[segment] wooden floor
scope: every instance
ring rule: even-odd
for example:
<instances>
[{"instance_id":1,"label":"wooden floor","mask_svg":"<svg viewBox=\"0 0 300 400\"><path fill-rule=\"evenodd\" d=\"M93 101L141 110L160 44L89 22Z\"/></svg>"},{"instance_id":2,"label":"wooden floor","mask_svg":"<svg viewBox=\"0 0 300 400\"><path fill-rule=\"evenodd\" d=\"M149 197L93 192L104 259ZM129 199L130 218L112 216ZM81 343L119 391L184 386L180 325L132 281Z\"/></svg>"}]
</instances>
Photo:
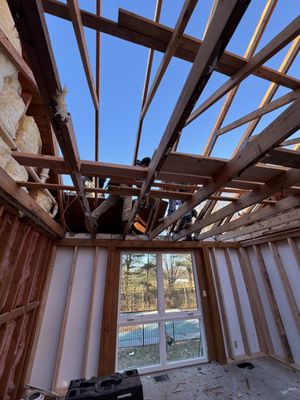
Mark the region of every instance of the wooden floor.
<instances>
[{"instance_id":1,"label":"wooden floor","mask_svg":"<svg viewBox=\"0 0 300 400\"><path fill-rule=\"evenodd\" d=\"M277 361L270 358L259 358L250 362L254 365L254 369L240 369L235 364L223 365L214 362L209 364L204 364L147 375L141 377L143 385L144 395L145 400L171 400L209 399L232 400L242 399L279 400L300 400L300 372L287 367ZM169 378L168 380L156 383L153 378L154 376L166 374Z\"/></svg>"}]
</instances>

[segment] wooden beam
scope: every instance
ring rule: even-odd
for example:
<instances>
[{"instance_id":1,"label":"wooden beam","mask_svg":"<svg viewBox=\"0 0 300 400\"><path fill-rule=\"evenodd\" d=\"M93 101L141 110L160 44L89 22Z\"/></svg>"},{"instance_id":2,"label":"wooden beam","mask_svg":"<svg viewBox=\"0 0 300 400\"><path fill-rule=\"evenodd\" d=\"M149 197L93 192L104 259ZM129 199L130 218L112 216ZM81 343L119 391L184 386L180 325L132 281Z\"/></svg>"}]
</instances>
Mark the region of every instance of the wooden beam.
<instances>
[{"instance_id":1,"label":"wooden beam","mask_svg":"<svg viewBox=\"0 0 300 400\"><path fill-rule=\"evenodd\" d=\"M59 341L56 355L54 372L53 376L52 387L55 391L58 387L58 382L61 363L62 355L64 344L67 321L69 316L69 312L71 300L72 291L76 268L78 253L78 248L77 245L74 249L69 281L68 284L68 288L66 298L63 318L59 337Z\"/></svg>"},{"instance_id":2,"label":"wooden beam","mask_svg":"<svg viewBox=\"0 0 300 400\"><path fill-rule=\"evenodd\" d=\"M246 355L251 356L251 352L248 339L246 325L245 320L245 316L242 309L239 292L238 291L238 287L234 273L234 272L229 252L230 251L226 248L224 251L227 268L228 273L232 290L234 301L236 307L238 320L239 322L242 339L245 352Z\"/></svg>"},{"instance_id":3,"label":"wooden beam","mask_svg":"<svg viewBox=\"0 0 300 400\"><path fill-rule=\"evenodd\" d=\"M92 286L90 294L89 302L88 319L86 332L86 336L84 354L82 365L82 371L81 376L86 377L84 378L89 378L87 371L88 359L89 351L90 347L91 337L92 321L94 309L95 297L96 287L98 263L100 250L97 245L94 249L93 271L92 282Z\"/></svg>"},{"instance_id":4,"label":"wooden beam","mask_svg":"<svg viewBox=\"0 0 300 400\"><path fill-rule=\"evenodd\" d=\"M252 239L248 240L243 241L245 242L240 243L241 247L246 247L254 245L258 245L276 241L285 240L289 237L299 237L300 232L299 228L299 224L297 222L296 226L290 228L285 231L282 228L278 230L276 230L267 235Z\"/></svg>"},{"instance_id":5,"label":"wooden beam","mask_svg":"<svg viewBox=\"0 0 300 400\"><path fill-rule=\"evenodd\" d=\"M281 147L288 146L296 144L299 144L300 142L300 138L299 137L297 138L292 139L288 140L287 140L283 142L279 145Z\"/></svg>"},{"instance_id":6,"label":"wooden beam","mask_svg":"<svg viewBox=\"0 0 300 400\"><path fill-rule=\"evenodd\" d=\"M300 169L300 153L296 151L287 149L281 149L277 148L279 149L272 149L261 161L261 162L271 164L284 166L289 168L293 168Z\"/></svg>"},{"instance_id":7,"label":"wooden beam","mask_svg":"<svg viewBox=\"0 0 300 400\"><path fill-rule=\"evenodd\" d=\"M158 149L151 161L146 179L142 186L140 198L136 201L129 219L125 233L127 232L138 210L141 200L150 188L155 178L156 171L160 169L167 155L171 150L190 113L197 101L212 73L215 65L217 65L220 57L234 32L250 1L227 0L226 5L223 2L219 4L209 28L203 45L199 50L192 68L188 76L159 145Z\"/></svg>"},{"instance_id":8,"label":"wooden beam","mask_svg":"<svg viewBox=\"0 0 300 400\"><path fill-rule=\"evenodd\" d=\"M19 72L24 78L33 92L38 93L39 91L35 79L31 70L27 64L12 44L4 33L0 27L0 48L18 70Z\"/></svg>"},{"instance_id":9,"label":"wooden beam","mask_svg":"<svg viewBox=\"0 0 300 400\"><path fill-rule=\"evenodd\" d=\"M98 375L101 376L110 375L115 372L115 364L117 345L117 327L118 311L119 287L121 268L120 257L120 253L116 248L112 247L108 249L108 256L106 273L102 323L99 360Z\"/></svg>"},{"instance_id":10,"label":"wooden beam","mask_svg":"<svg viewBox=\"0 0 300 400\"><path fill-rule=\"evenodd\" d=\"M297 99L300 95L300 89L297 90L282 96L274 101L267 104L248 114L241 118L240 118L233 122L218 130L217 133L218 136L222 135L227 132L232 130L253 120L275 110L283 106L292 102Z\"/></svg>"},{"instance_id":11,"label":"wooden beam","mask_svg":"<svg viewBox=\"0 0 300 400\"><path fill-rule=\"evenodd\" d=\"M294 239L290 238L287 239L291 250L295 258L297 266L300 272L300 253L299 249L297 245L297 243Z\"/></svg>"},{"instance_id":12,"label":"wooden beam","mask_svg":"<svg viewBox=\"0 0 300 400\"><path fill-rule=\"evenodd\" d=\"M245 59L250 59L254 54L256 50L262 36L268 24L270 18L278 1L279 0L268 0L264 8L254 33L251 38L244 55ZM225 119L234 99L237 92L240 86L238 85L228 93L225 100L220 112L215 123L211 133L204 150L203 155L208 157L212 151L218 136L218 131L221 127Z\"/></svg>"},{"instance_id":13,"label":"wooden beam","mask_svg":"<svg viewBox=\"0 0 300 400\"><path fill-rule=\"evenodd\" d=\"M300 199L299 195L293 194L283 199L278 201L276 204L267 206L257 211L252 212L244 215L239 218L222 225L216 228L212 229L207 232L201 233L198 237L199 240L203 240L217 235L217 240L223 240L223 236L221 234L224 232L228 232L241 227L247 227L247 225L260 220L272 217L299 205Z\"/></svg>"},{"instance_id":14,"label":"wooden beam","mask_svg":"<svg viewBox=\"0 0 300 400\"><path fill-rule=\"evenodd\" d=\"M287 53L278 70L279 73L287 73L289 69L293 63L299 51L300 47L300 36L294 40L289 49ZM247 128L244 134L235 150L233 156L244 146L248 139L253 133L259 122L261 118L259 116L257 119L252 121ZM272 82L266 92L263 98L260 103L259 107L262 107L270 102L275 95L279 87L279 84L275 82Z\"/></svg>"},{"instance_id":15,"label":"wooden beam","mask_svg":"<svg viewBox=\"0 0 300 400\"><path fill-rule=\"evenodd\" d=\"M91 247L95 246L104 247L113 247L123 249L187 249L210 248L222 248L226 247L239 248L240 244L238 242L218 243L220 242L208 241L203 242L193 241L189 242L187 241L177 242L157 240L151 242L147 240L138 240L134 239L130 240L110 239L94 239L94 240L78 238L67 238L65 239L59 240L55 243L59 246L65 246L72 247L76 246Z\"/></svg>"},{"instance_id":16,"label":"wooden beam","mask_svg":"<svg viewBox=\"0 0 300 400\"><path fill-rule=\"evenodd\" d=\"M119 10L119 24L102 17L98 17L94 14L81 9L81 16L83 25L91 29L94 29L131 42L159 51L164 52L170 40L173 30L170 28L124 10ZM294 90L299 87L300 81L270 68L266 67L261 67L253 73L255 75L287 87ZM246 64L248 60L244 58L229 52L224 52L216 69L219 72L231 76ZM183 35L180 45L174 56L188 61L193 62L199 48L203 42L187 35ZM70 19L67 6L63 3L55 0L42 0L43 6L46 12L69 21Z\"/></svg>"},{"instance_id":17,"label":"wooden beam","mask_svg":"<svg viewBox=\"0 0 300 400\"><path fill-rule=\"evenodd\" d=\"M261 351L270 354L274 354L274 349L269 330L261 298L254 273L251 264L247 251L243 248L237 250L237 253L247 292L254 322L257 334L258 341Z\"/></svg>"},{"instance_id":18,"label":"wooden beam","mask_svg":"<svg viewBox=\"0 0 300 400\"><path fill-rule=\"evenodd\" d=\"M294 363L293 355L292 354L288 340L280 314L280 313L274 293L267 269L260 250L259 246L252 246L256 256L259 269L262 276L262 280L267 294L270 306L273 316L275 323L277 327L280 339L286 362L290 364Z\"/></svg>"},{"instance_id":19,"label":"wooden beam","mask_svg":"<svg viewBox=\"0 0 300 400\"><path fill-rule=\"evenodd\" d=\"M152 101L168 66L178 47L182 36L192 14L199 0L185 0L184 4L174 29L172 33L172 36L161 61L154 78L146 100L141 113L141 118L144 119L146 113L149 108Z\"/></svg>"},{"instance_id":20,"label":"wooden beam","mask_svg":"<svg viewBox=\"0 0 300 400\"><path fill-rule=\"evenodd\" d=\"M248 194L244 195L235 203L230 204L210 215L201 221L195 222L192 227L184 230L175 236L175 241L179 239L186 236L186 235L198 230L230 215L234 214L234 213L261 201L266 198L276 193L287 189L291 186L295 184L300 182L300 171L296 171L290 170L291 171L284 172L273 178L268 181L263 187Z\"/></svg>"},{"instance_id":21,"label":"wooden beam","mask_svg":"<svg viewBox=\"0 0 300 400\"><path fill-rule=\"evenodd\" d=\"M64 237L65 232L63 228L48 215L22 188L19 188L15 181L3 170L0 167L0 198L18 210L19 210L31 221L52 237Z\"/></svg>"},{"instance_id":22,"label":"wooden beam","mask_svg":"<svg viewBox=\"0 0 300 400\"><path fill-rule=\"evenodd\" d=\"M300 99L298 99L282 113L267 127L241 150L240 153L230 160L225 168L215 175L215 178L203 188L194 193L192 199L188 200L163 223L157 228L151 236L153 238L176 220L184 215L188 211L193 208L202 201L206 199L229 181L234 178L251 165L255 163L266 153L296 131L297 131L300 123L299 107L300 103ZM199 229L198 224L193 227L193 231Z\"/></svg>"},{"instance_id":23,"label":"wooden beam","mask_svg":"<svg viewBox=\"0 0 300 400\"><path fill-rule=\"evenodd\" d=\"M101 35L99 31L96 31L96 92L98 103L98 109L96 109L95 114L95 161L99 161L99 121L100 111L99 113L100 105L100 66L101 44ZM96 0L96 13L98 17L101 17L101 10L102 0ZM81 16L80 14L80 18L81 20ZM98 182L98 180L95 181ZM81 23L82 25L82 20Z\"/></svg>"},{"instance_id":24,"label":"wooden beam","mask_svg":"<svg viewBox=\"0 0 300 400\"><path fill-rule=\"evenodd\" d=\"M269 242L269 246L272 254L274 258L277 269L288 301L289 305L298 333L300 335L300 311L295 298L294 293L292 288L281 258L277 248L273 242Z\"/></svg>"},{"instance_id":25,"label":"wooden beam","mask_svg":"<svg viewBox=\"0 0 300 400\"><path fill-rule=\"evenodd\" d=\"M152 68L153 63L154 51L151 47L148 52L148 55L146 71L143 89L141 107L141 112L146 101L149 86ZM143 123L143 119L140 114L137 133L136 137L134 153L133 160L132 164L135 165L137 160L140 141L142 131ZM162 4L162 0L156 0L156 5L154 17L154 22L159 22L161 12Z\"/></svg>"},{"instance_id":26,"label":"wooden beam","mask_svg":"<svg viewBox=\"0 0 300 400\"><path fill-rule=\"evenodd\" d=\"M217 297L215 289L209 257L207 249L194 251L195 259L195 265L200 292L201 301L203 309L203 316L205 327L209 359L210 361L214 360L222 364L226 364L227 362L226 351L222 332L222 328L219 311Z\"/></svg>"},{"instance_id":27,"label":"wooden beam","mask_svg":"<svg viewBox=\"0 0 300 400\"><path fill-rule=\"evenodd\" d=\"M246 227L244 227L236 231L230 232L226 234L222 235L222 240L229 240L235 238L244 236L258 231L263 232L264 230L268 230L279 225L292 222L300 219L300 210L296 209L289 212L280 214L276 216L273 216L273 218L261 221Z\"/></svg>"},{"instance_id":28,"label":"wooden beam","mask_svg":"<svg viewBox=\"0 0 300 400\"><path fill-rule=\"evenodd\" d=\"M227 350L228 358L234 360L235 358L233 347L232 339L230 334L229 325L227 314L225 306L224 295L221 282L216 259L215 253L215 249L213 248L210 253L211 257L210 256L214 277L216 290L218 297L218 302L222 324L223 332Z\"/></svg>"},{"instance_id":29,"label":"wooden beam","mask_svg":"<svg viewBox=\"0 0 300 400\"><path fill-rule=\"evenodd\" d=\"M23 315L33 310L39 306L39 301L35 301L23 306L19 307L11 311L0 315L0 326L7 323L12 320L14 320Z\"/></svg>"},{"instance_id":30,"label":"wooden beam","mask_svg":"<svg viewBox=\"0 0 300 400\"><path fill-rule=\"evenodd\" d=\"M88 229L93 236L95 230L95 226L91 216L91 210L84 191L83 179L79 172L79 153L70 114L63 115L66 111L64 113L58 112L57 95L63 96L53 52L45 18L43 11L41 2L38 0L9 0L8 3L17 28L19 32L23 48L30 60L32 70L41 94L42 99L49 113L49 116L66 163L71 169L70 177L78 190L80 204L87 221Z\"/></svg>"},{"instance_id":31,"label":"wooden beam","mask_svg":"<svg viewBox=\"0 0 300 400\"><path fill-rule=\"evenodd\" d=\"M221 98L245 79L254 71L277 53L300 34L300 16L292 21L286 28L277 35L261 50L252 58L248 61L247 65L240 70L235 74L218 89L194 111L192 113L185 123L187 125L218 101Z\"/></svg>"},{"instance_id":32,"label":"wooden beam","mask_svg":"<svg viewBox=\"0 0 300 400\"><path fill-rule=\"evenodd\" d=\"M98 96L96 92L89 56L83 28L81 19L80 8L77 0L67 0L67 3L71 18L76 38L80 53L88 85L94 106L96 111L99 110L99 105Z\"/></svg>"}]
</instances>

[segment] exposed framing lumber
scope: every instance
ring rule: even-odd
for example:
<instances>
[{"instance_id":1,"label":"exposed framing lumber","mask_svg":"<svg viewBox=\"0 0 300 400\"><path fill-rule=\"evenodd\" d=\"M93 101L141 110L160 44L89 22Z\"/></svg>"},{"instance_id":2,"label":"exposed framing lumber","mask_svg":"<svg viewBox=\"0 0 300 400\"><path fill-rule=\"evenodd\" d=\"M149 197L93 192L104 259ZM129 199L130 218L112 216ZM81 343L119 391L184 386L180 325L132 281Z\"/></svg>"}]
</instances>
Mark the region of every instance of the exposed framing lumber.
<instances>
[{"instance_id":1,"label":"exposed framing lumber","mask_svg":"<svg viewBox=\"0 0 300 400\"><path fill-rule=\"evenodd\" d=\"M245 66L235 74L218 89L194 111L192 113L185 123L187 125L218 101L221 98L245 79L256 69L277 53L300 34L300 17L297 17L282 31L277 35L261 50L252 58L248 62Z\"/></svg>"},{"instance_id":2,"label":"exposed framing lumber","mask_svg":"<svg viewBox=\"0 0 300 400\"><path fill-rule=\"evenodd\" d=\"M232 159L228 163L226 167L216 175L215 179L200 190L194 193L192 199L188 200L151 234L151 238L155 237L163 230L176 220L181 217L187 212L216 191L222 186L226 186L226 182L234 178L248 167L259 160L265 153L289 136L299 129L300 118L299 111L300 99L297 99L296 101L250 142L246 145L244 149ZM202 222L198 222L186 231L193 232L200 229L199 227ZM245 207L254 203L255 202L251 202L245 205ZM184 236L180 234L177 239ZM185 236L188 233L184 232Z\"/></svg>"},{"instance_id":3,"label":"exposed framing lumber","mask_svg":"<svg viewBox=\"0 0 300 400\"><path fill-rule=\"evenodd\" d=\"M274 293L264 261L259 246L253 246L253 249L256 256L258 265L262 278L263 283L267 294L270 306L273 316L275 323L277 327L280 339L286 362L290 364L294 363L294 359L289 345L288 339L286 335L285 329L281 318L280 313Z\"/></svg>"},{"instance_id":4,"label":"exposed framing lumber","mask_svg":"<svg viewBox=\"0 0 300 400\"><path fill-rule=\"evenodd\" d=\"M206 25L204 30L203 37L204 39L207 32L209 26L214 15L217 5L217 4L219 0L213 0L213 3L208 17Z\"/></svg>"},{"instance_id":5,"label":"exposed framing lumber","mask_svg":"<svg viewBox=\"0 0 300 400\"><path fill-rule=\"evenodd\" d=\"M80 173L85 176L97 176L113 178L113 182L132 184L136 184L140 187L147 174L148 169L140 167L118 164L114 164L81 160L80 165ZM58 173L70 173L70 168L66 166L63 158L54 156L36 155L29 153L13 152L12 155L21 165L28 166L54 169ZM183 173L180 165L176 169L168 170L163 166L156 178L161 181L172 183L176 182L181 183L173 189L185 189L181 182L188 182L199 185L207 184L213 176L208 174L207 171L203 171L203 175L193 175L192 172ZM265 180L259 180L259 175L255 183L253 177L249 178L241 178L237 177L229 182L226 182L226 189L232 188L244 191L257 189L264 184ZM279 171L284 170L284 168L265 166L261 163L257 168L263 172ZM229 163L224 160L213 159L205 159L211 163L217 161L222 169ZM151 185L162 187L162 182L155 182ZM202 159L197 157L200 162Z\"/></svg>"},{"instance_id":6,"label":"exposed framing lumber","mask_svg":"<svg viewBox=\"0 0 300 400\"><path fill-rule=\"evenodd\" d=\"M245 354L249 356L251 356L251 352L248 339L246 326L245 323L244 316L241 304L240 297L238 290L236 279L234 273L233 267L230 256L229 251L226 247L224 251L227 268L228 273L231 285L234 301L236 307L241 333L243 344L245 350Z\"/></svg>"},{"instance_id":7,"label":"exposed framing lumber","mask_svg":"<svg viewBox=\"0 0 300 400\"><path fill-rule=\"evenodd\" d=\"M227 361L226 352L223 335L222 334L222 327L219 313L217 297L215 286L213 280L212 271L207 250L206 248L201 251L194 251L194 253L196 264L195 264L200 292L201 300L202 304L208 350L209 360L215 360L224 365Z\"/></svg>"},{"instance_id":8,"label":"exposed framing lumber","mask_svg":"<svg viewBox=\"0 0 300 400\"><path fill-rule=\"evenodd\" d=\"M57 250L57 246L53 246L52 251L51 258L49 266L48 274L47 275L40 306L39 307L36 327L34 337L32 343L32 349L29 357L25 381L29 381L32 371L36 350L38 344L38 340L41 330L43 317L46 305L48 295L53 274L54 267L54 263L56 258Z\"/></svg>"},{"instance_id":9,"label":"exposed framing lumber","mask_svg":"<svg viewBox=\"0 0 300 400\"><path fill-rule=\"evenodd\" d=\"M39 306L39 301L35 301L23 306L19 307L11 311L0 315L0 326L7 323L12 320L14 320L23 315L31 311Z\"/></svg>"},{"instance_id":10,"label":"exposed framing lumber","mask_svg":"<svg viewBox=\"0 0 300 400\"><path fill-rule=\"evenodd\" d=\"M141 118L144 119L146 113L149 108L157 90L171 60L175 53L181 39L181 37L198 2L198 0L185 0L185 1L174 29L172 33L172 36L161 61L154 78L146 100L143 106L141 113Z\"/></svg>"},{"instance_id":11,"label":"exposed framing lumber","mask_svg":"<svg viewBox=\"0 0 300 400\"><path fill-rule=\"evenodd\" d=\"M293 139L287 140L283 142L279 145L280 147L293 145L296 144L300 143L300 138L297 138Z\"/></svg>"},{"instance_id":12,"label":"exposed framing lumber","mask_svg":"<svg viewBox=\"0 0 300 400\"><path fill-rule=\"evenodd\" d=\"M296 260L297 265L300 271L300 252L296 242L293 238L289 238L287 239L291 250Z\"/></svg>"},{"instance_id":13,"label":"exposed framing lumber","mask_svg":"<svg viewBox=\"0 0 300 400\"><path fill-rule=\"evenodd\" d=\"M141 113L143 108L146 101L149 86L151 73L152 69L154 53L154 51L151 47L148 52L148 55L146 71L145 76L142 96L141 109L138 126L136 137L134 152L133 160L132 164L135 165L137 159L143 124L143 118L141 117ZM154 17L154 22L159 22L162 6L162 4L163 0L156 0L156 5Z\"/></svg>"},{"instance_id":14,"label":"exposed framing lumber","mask_svg":"<svg viewBox=\"0 0 300 400\"><path fill-rule=\"evenodd\" d=\"M300 47L300 36L294 40L289 49L285 57L278 70L279 73L287 73L289 69L294 61L299 51ZM235 150L233 157L241 149L248 139L252 134L257 126L261 118L259 116L257 119L252 121L247 128L244 134ZM269 87L260 103L259 108L262 107L270 102L276 93L279 87L278 83L272 82Z\"/></svg>"},{"instance_id":15,"label":"exposed framing lumber","mask_svg":"<svg viewBox=\"0 0 300 400\"><path fill-rule=\"evenodd\" d=\"M270 18L274 10L278 0L268 0L257 25L254 33L251 38L247 48L245 52L244 57L247 59L251 58L254 54L256 50L260 40L268 24ZM228 93L221 110L218 116L209 138L204 150L203 155L208 156L210 155L217 139L219 129L223 123L230 108L237 92L240 86L238 85Z\"/></svg>"},{"instance_id":16,"label":"exposed framing lumber","mask_svg":"<svg viewBox=\"0 0 300 400\"><path fill-rule=\"evenodd\" d=\"M187 241L177 242L177 243L165 240L166 241L160 241L156 240L151 242L147 240L131 240L109 239L99 239L97 238L93 240L88 239L76 238L67 238L54 242L59 246L68 247L72 247L76 246L85 247L97 246L102 247L113 247L123 249L151 249L155 250L168 249L188 249L211 248L222 248L226 247L235 248L239 248L240 246L239 242L234 242L222 243L211 241L200 242L192 241L191 242Z\"/></svg>"},{"instance_id":17,"label":"exposed framing lumber","mask_svg":"<svg viewBox=\"0 0 300 400\"><path fill-rule=\"evenodd\" d=\"M293 194L279 201L273 205L267 206L261 209L248 214L246 214L235 220L229 222L211 230L207 232L201 233L198 237L199 240L203 240L213 236L219 235L221 236L217 236L217 240L223 240L223 236L220 235L224 232L228 232L241 227L246 227L250 224L276 215L280 213L288 210L299 205L300 201L300 196Z\"/></svg>"},{"instance_id":18,"label":"exposed framing lumber","mask_svg":"<svg viewBox=\"0 0 300 400\"><path fill-rule=\"evenodd\" d=\"M296 209L288 212L287 213L283 213L270 219L256 223L247 227L242 228L237 231L230 232L222 236L222 240L227 240L235 238L243 237L254 232L268 230L279 225L283 224L287 224L291 222L296 221L300 219L300 209Z\"/></svg>"},{"instance_id":19,"label":"exposed framing lumber","mask_svg":"<svg viewBox=\"0 0 300 400\"><path fill-rule=\"evenodd\" d=\"M279 98L261 107L254 111L249 113L243 117L229 124L217 131L218 136L222 135L225 133L245 124L253 120L277 109L281 107L290 103L298 98L300 94L300 89L297 90L282 96Z\"/></svg>"},{"instance_id":20,"label":"exposed framing lumber","mask_svg":"<svg viewBox=\"0 0 300 400\"><path fill-rule=\"evenodd\" d=\"M99 124L100 110L100 69L101 47L101 33L98 31L96 31L96 88L96 92L98 103L98 109L95 110L95 161L99 161L99 132L100 128ZM101 12L102 0L96 0L96 15L101 18ZM79 13L80 17L80 21L81 20L81 16ZM98 183L98 180L95 181ZM81 23L82 25L82 20Z\"/></svg>"},{"instance_id":21,"label":"exposed framing lumber","mask_svg":"<svg viewBox=\"0 0 300 400\"><path fill-rule=\"evenodd\" d=\"M271 164L284 166L284 167L300 169L300 153L294 150L285 149L281 149L280 148L276 149L272 149L261 161L261 162Z\"/></svg>"},{"instance_id":22,"label":"exposed framing lumber","mask_svg":"<svg viewBox=\"0 0 300 400\"><path fill-rule=\"evenodd\" d=\"M0 27L0 47L2 50L18 70L19 72L24 78L33 92L38 93L39 91L34 77L31 70L27 64L15 48L11 43L4 33Z\"/></svg>"},{"instance_id":23,"label":"exposed framing lumber","mask_svg":"<svg viewBox=\"0 0 300 400\"><path fill-rule=\"evenodd\" d=\"M31 62L31 67L41 94L44 104L48 110L50 119L52 124L65 161L71 169L71 177L74 184L78 189L79 201L86 218L89 232L93 235L95 232L95 226L91 216L90 206L85 195L83 179L79 172L79 154L72 124L71 117L64 119L57 114L56 105L57 107L56 99L57 93L62 92L57 69L43 11L41 2L37 0L31 0L27 1L23 0L9 0L8 3L18 31L22 33L21 38L25 36L26 40L23 39L22 43L23 47Z\"/></svg>"},{"instance_id":24,"label":"exposed framing lumber","mask_svg":"<svg viewBox=\"0 0 300 400\"><path fill-rule=\"evenodd\" d=\"M245 52L244 57L247 59L251 58L254 54L256 50L262 36L268 24L270 18L277 4L278 0L268 0L264 8L258 23ZM210 155L217 140L218 136L218 131L221 127L232 104L236 94L240 86L238 85L230 91L227 95L223 105L215 123L211 133L204 150L203 155L208 156ZM205 212L208 216L212 211L216 202L214 201L208 201L205 207ZM209 206L211 202L212 206Z\"/></svg>"},{"instance_id":25,"label":"exposed framing lumber","mask_svg":"<svg viewBox=\"0 0 300 400\"><path fill-rule=\"evenodd\" d=\"M115 371L115 360L117 340L117 330L119 286L119 280L121 271L120 260L120 251L114 247L110 247L108 250L108 256L105 287L103 311L99 360L98 375L103 376L113 374Z\"/></svg>"},{"instance_id":26,"label":"exposed framing lumber","mask_svg":"<svg viewBox=\"0 0 300 400\"><path fill-rule=\"evenodd\" d=\"M62 352L64 344L66 327L69 314L69 310L70 306L72 291L74 279L78 254L78 247L76 246L74 250L69 281L67 293L63 319L61 328L60 332L59 341L56 359L52 384L52 388L55 390L58 386L58 382L61 362L62 356Z\"/></svg>"},{"instance_id":27,"label":"exposed framing lumber","mask_svg":"<svg viewBox=\"0 0 300 400\"><path fill-rule=\"evenodd\" d=\"M257 334L257 336L261 351L262 351L268 354L273 354L274 350L263 307L262 301L257 286L256 279L254 275L249 257L247 251L243 248L237 250L237 253L242 273L245 283L246 290L248 294L249 301Z\"/></svg>"},{"instance_id":28,"label":"exposed framing lumber","mask_svg":"<svg viewBox=\"0 0 300 400\"><path fill-rule=\"evenodd\" d=\"M289 237L299 237L300 232L299 228L299 224L297 224L297 226L286 230L284 233L282 229L278 231L273 232L268 235L263 236L258 238L247 240L244 241L240 243L241 247L246 247L254 245L258 245L281 240L286 240L288 236Z\"/></svg>"},{"instance_id":29,"label":"exposed framing lumber","mask_svg":"<svg viewBox=\"0 0 300 400\"><path fill-rule=\"evenodd\" d=\"M85 193L101 193L118 194L121 196L138 196L140 193L140 189L129 187L131 186L118 187L120 186L110 186L110 189L89 188L85 188ZM165 191L157 190L150 190L148 195L150 198L167 199L173 199L184 200L184 201L192 196L192 192L185 192L181 190L180 192L176 191L163 190ZM19 187L25 187L31 189L39 189L62 190L71 191L76 192L77 188L73 186L66 185L52 184L33 182L21 181L17 183ZM234 197L224 196L217 196L213 195L208 198L213 200L227 202L234 202L238 200ZM261 202L268 204L273 201L266 200Z\"/></svg>"},{"instance_id":30,"label":"exposed framing lumber","mask_svg":"<svg viewBox=\"0 0 300 400\"><path fill-rule=\"evenodd\" d=\"M23 354L19 364L19 368L15 375L15 384L16 386L14 392L16 395L16 397L20 397L22 393L22 387L21 382L24 382L27 367L33 343L34 339L34 330L36 326L38 317L38 308L35 308L31 316L31 321L29 321L27 336L25 343L25 348L29 350ZM40 283L37 292L37 297L41 298L45 285L48 271L49 267L49 262L50 256L52 249L52 244L48 239L48 242L46 243L43 255L44 259L41 257L38 269L42 271L42 272L39 276ZM31 287L30 298L31 296L32 289ZM45 264L45 259L47 261Z\"/></svg>"},{"instance_id":31,"label":"exposed framing lumber","mask_svg":"<svg viewBox=\"0 0 300 400\"><path fill-rule=\"evenodd\" d=\"M231 204L224 207L212 214L207 217L201 221L195 222L191 227L186 229L178 234L175 238L175 241L183 237L192 232L197 231L230 215L234 214L234 213L252 205L258 203L264 199L282 190L287 189L291 186L300 182L300 171L289 170L289 171L281 173L268 181L264 186L259 189L255 190L248 194L244 195L236 202Z\"/></svg>"},{"instance_id":32,"label":"exposed framing lumber","mask_svg":"<svg viewBox=\"0 0 300 400\"><path fill-rule=\"evenodd\" d=\"M176 140L197 100L204 88L213 71L213 67L217 64L219 59L235 29L243 15L250 1L243 2L231 0L225 3L220 3L216 10L215 14L207 33L205 41L198 51L195 61L186 81L162 138L159 147L151 161L146 179L142 186L140 198L135 203L124 234L126 234L138 210L141 200L150 188L155 178L156 170L160 169L166 156L173 146Z\"/></svg>"},{"instance_id":33,"label":"exposed framing lumber","mask_svg":"<svg viewBox=\"0 0 300 400\"><path fill-rule=\"evenodd\" d=\"M83 25L110 35L163 52L166 48L172 35L173 30L163 25L157 24L150 20L120 9L119 16L119 24L107 19L98 17L94 14L81 10L81 16ZM255 75L287 87L294 90L299 87L300 81L270 68L266 67L261 67L253 73ZM246 64L248 60L244 58L229 52L224 52L224 55L220 58L220 63L216 70L229 76L231 76ZM187 35L183 35L181 43L175 54L175 56L188 61L193 62L196 56L199 47L203 42ZM65 4L55 0L42 0L45 12L70 21L68 10Z\"/></svg>"},{"instance_id":34,"label":"exposed framing lumber","mask_svg":"<svg viewBox=\"0 0 300 400\"><path fill-rule=\"evenodd\" d=\"M78 0L67 0L67 4L70 14L74 30L84 69L89 89L95 109L95 111L99 110L99 104L98 97L95 86L91 67L89 57L86 41L81 19L80 9L79 5Z\"/></svg>"},{"instance_id":35,"label":"exposed framing lumber","mask_svg":"<svg viewBox=\"0 0 300 400\"><path fill-rule=\"evenodd\" d=\"M210 253L215 282L215 285L218 297L218 302L220 313L222 320L223 335L224 335L228 357L233 360L235 359L233 348L232 340L229 329L229 324L225 307L224 297L217 265L215 253L215 249L212 249Z\"/></svg>"},{"instance_id":36,"label":"exposed framing lumber","mask_svg":"<svg viewBox=\"0 0 300 400\"><path fill-rule=\"evenodd\" d=\"M19 210L31 221L52 237L64 237L65 232L63 228L48 215L23 189L19 187L16 183L5 171L0 168L0 198L15 208Z\"/></svg>"},{"instance_id":37,"label":"exposed framing lumber","mask_svg":"<svg viewBox=\"0 0 300 400\"><path fill-rule=\"evenodd\" d=\"M274 258L281 281L288 301L293 318L299 334L300 334L300 314L294 294L287 275L281 258L275 243L269 242L269 247Z\"/></svg>"},{"instance_id":38,"label":"exposed framing lumber","mask_svg":"<svg viewBox=\"0 0 300 400\"><path fill-rule=\"evenodd\" d=\"M82 376L88 378L87 375L87 366L89 350L90 345L90 341L92 322L93 311L95 300L94 301L96 286L97 270L100 250L99 252L99 246L95 246L95 251L93 265L93 270L92 285L89 304L88 319L85 344L84 355L82 367Z\"/></svg>"}]
</instances>

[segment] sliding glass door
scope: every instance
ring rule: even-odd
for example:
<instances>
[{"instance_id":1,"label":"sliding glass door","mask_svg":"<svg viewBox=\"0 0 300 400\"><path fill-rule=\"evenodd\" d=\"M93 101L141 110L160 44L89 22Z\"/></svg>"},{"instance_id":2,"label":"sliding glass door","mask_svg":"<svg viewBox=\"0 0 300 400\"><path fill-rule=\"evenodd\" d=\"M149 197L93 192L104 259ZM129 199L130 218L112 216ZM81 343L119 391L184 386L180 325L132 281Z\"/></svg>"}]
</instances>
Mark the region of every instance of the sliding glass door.
<instances>
[{"instance_id":1,"label":"sliding glass door","mask_svg":"<svg viewBox=\"0 0 300 400\"><path fill-rule=\"evenodd\" d=\"M207 352L199 292L195 275L193 257L192 253L122 253L121 258L121 273L118 329L117 370L123 370L136 367L142 372L147 372L207 361Z\"/></svg>"}]
</instances>

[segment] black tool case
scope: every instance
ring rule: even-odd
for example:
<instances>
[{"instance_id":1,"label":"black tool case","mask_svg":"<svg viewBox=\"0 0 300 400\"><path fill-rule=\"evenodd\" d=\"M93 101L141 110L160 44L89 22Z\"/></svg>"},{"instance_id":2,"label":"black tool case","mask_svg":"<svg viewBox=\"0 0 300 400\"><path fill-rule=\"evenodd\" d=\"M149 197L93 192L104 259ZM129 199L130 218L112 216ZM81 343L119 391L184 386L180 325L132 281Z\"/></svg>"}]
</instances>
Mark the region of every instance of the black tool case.
<instances>
[{"instance_id":1,"label":"black tool case","mask_svg":"<svg viewBox=\"0 0 300 400\"><path fill-rule=\"evenodd\" d=\"M102 377L94 377L88 380L82 379L72 380L69 385L68 391L65 400L128 400L143 400L143 394L141 381L137 369L125 371L124 373L115 373L114 375Z\"/></svg>"}]
</instances>

